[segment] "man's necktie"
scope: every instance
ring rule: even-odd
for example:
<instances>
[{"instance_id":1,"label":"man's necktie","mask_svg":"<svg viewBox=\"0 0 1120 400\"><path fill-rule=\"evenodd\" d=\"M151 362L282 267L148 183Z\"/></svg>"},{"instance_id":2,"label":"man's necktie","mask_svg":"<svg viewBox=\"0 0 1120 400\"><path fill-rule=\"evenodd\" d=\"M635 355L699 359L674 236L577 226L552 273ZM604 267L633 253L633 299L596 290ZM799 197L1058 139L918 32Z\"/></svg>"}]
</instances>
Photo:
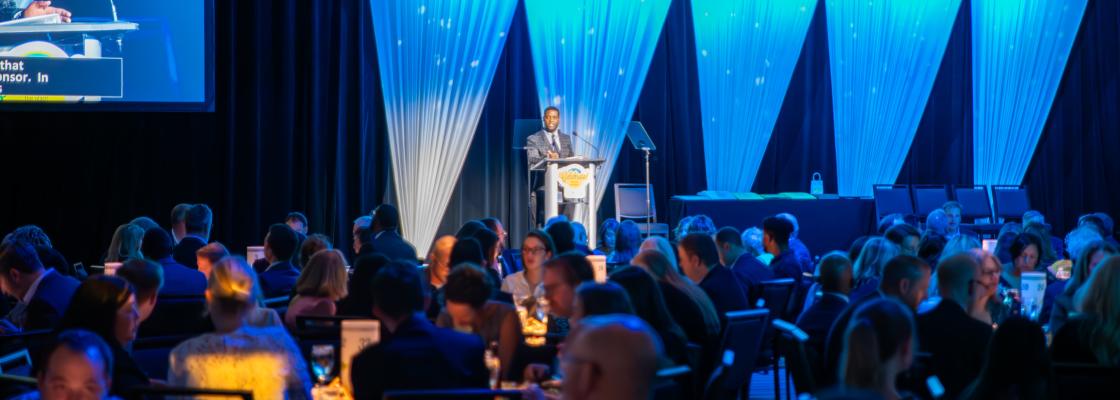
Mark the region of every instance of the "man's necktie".
<instances>
[{"instance_id":1,"label":"man's necktie","mask_svg":"<svg viewBox=\"0 0 1120 400\"><path fill-rule=\"evenodd\" d=\"M555 136L550 136L550 141L552 148L553 152L559 154L560 152Z\"/></svg>"}]
</instances>

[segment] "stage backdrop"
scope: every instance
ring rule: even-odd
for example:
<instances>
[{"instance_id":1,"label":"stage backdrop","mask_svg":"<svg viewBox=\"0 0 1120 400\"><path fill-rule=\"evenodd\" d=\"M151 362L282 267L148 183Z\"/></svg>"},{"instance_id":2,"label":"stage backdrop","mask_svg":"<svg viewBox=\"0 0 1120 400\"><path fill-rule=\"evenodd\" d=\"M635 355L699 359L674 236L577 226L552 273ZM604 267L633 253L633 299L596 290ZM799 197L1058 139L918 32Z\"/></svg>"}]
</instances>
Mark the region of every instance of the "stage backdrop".
<instances>
[{"instance_id":1,"label":"stage backdrop","mask_svg":"<svg viewBox=\"0 0 1120 400\"><path fill-rule=\"evenodd\" d=\"M180 202L208 202L216 212L213 237L237 251L261 242L267 227L293 209L308 212L312 231L327 233L348 249L351 221L391 195L391 184L385 115L368 1L253 0L217 3L217 112L210 114L0 112L0 163L6 171L0 205L0 232L28 223L41 224L71 261L93 262L106 249L114 227L138 215L148 215L166 225L171 207ZM1023 183L1030 185L1033 205L1046 213L1063 233L1083 210L1104 210L1120 217L1120 134L1120 51L1120 2L1090 0L1072 48L1063 77ZM706 185L692 7L688 0L676 0L670 7L632 118L642 122L661 150L655 156L652 173L659 216L665 216L669 195L702 191ZM540 116L523 5L519 4L459 180L439 229L451 233L463 221L491 214L507 220L524 209L523 194L509 191L508 170L522 167L511 162L513 120ZM827 192L836 192L836 167L828 41L824 1L816 9L753 187L755 192L807 191L812 171L823 172ZM958 13L937 76L898 180L903 183L971 183L973 174L971 12ZM625 145L620 152L612 182L641 182L643 175L641 156ZM608 189L600 215L613 216L613 197ZM971 10L971 1L963 0L960 10Z\"/></svg>"}]
</instances>

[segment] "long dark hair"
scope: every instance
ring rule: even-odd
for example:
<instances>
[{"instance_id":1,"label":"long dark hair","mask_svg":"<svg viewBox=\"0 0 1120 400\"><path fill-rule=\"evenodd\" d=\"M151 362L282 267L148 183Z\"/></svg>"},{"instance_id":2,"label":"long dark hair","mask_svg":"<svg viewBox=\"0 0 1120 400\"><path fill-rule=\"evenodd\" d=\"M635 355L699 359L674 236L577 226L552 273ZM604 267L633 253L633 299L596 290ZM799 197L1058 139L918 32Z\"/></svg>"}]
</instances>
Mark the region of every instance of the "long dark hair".
<instances>
[{"instance_id":1,"label":"long dark hair","mask_svg":"<svg viewBox=\"0 0 1120 400\"><path fill-rule=\"evenodd\" d=\"M135 295L135 288L121 277L98 275L86 279L78 288L73 296L69 306L59 323L57 331L62 331L70 329L85 329L96 333L112 346L123 346L116 337L115 328L118 310L128 302L129 298Z\"/></svg>"},{"instance_id":2,"label":"long dark hair","mask_svg":"<svg viewBox=\"0 0 1120 400\"><path fill-rule=\"evenodd\" d=\"M914 320L910 310L895 299L877 299L869 302L859 308L850 321L845 332L844 349L841 360L841 383L851 387L869 389L881 388L886 383L882 380L895 378L882 376L883 363L894 356L905 341L913 341L915 329Z\"/></svg>"},{"instance_id":3,"label":"long dark hair","mask_svg":"<svg viewBox=\"0 0 1120 400\"><path fill-rule=\"evenodd\" d=\"M659 333L667 349L671 346L668 342L686 343L687 339L683 330L673 318L669 311L660 288L652 276L644 270L637 267L630 266L617 271L610 276L610 281L614 282L623 287L629 295L632 307L636 315L646 321L655 330Z\"/></svg>"}]
</instances>

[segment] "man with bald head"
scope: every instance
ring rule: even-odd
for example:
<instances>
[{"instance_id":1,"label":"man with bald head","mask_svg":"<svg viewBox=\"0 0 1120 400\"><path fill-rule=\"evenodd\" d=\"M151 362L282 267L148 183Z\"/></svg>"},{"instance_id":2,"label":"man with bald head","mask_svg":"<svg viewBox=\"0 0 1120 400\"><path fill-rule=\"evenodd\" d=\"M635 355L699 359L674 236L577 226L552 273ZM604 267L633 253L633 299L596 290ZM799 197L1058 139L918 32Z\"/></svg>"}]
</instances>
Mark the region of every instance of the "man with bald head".
<instances>
[{"instance_id":1,"label":"man with bald head","mask_svg":"<svg viewBox=\"0 0 1120 400\"><path fill-rule=\"evenodd\" d=\"M797 326L810 335L807 345L822 355L831 326L848 305L853 271L852 262L841 252L832 252L822 258L817 268L816 274L822 295L804 312L800 315L796 322Z\"/></svg>"},{"instance_id":2,"label":"man with bald head","mask_svg":"<svg viewBox=\"0 0 1120 400\"><path fill-rule=\"evenodd\" d=\"M976 293L985 289L981 286L982 268L971 254L962 253L951 257L940 263L937 269L938 287L941 299L935 308L917 317L916 321L921 351L931 354L930 367L943 383L947 398L956 398L980 372L992 330L990 325L971 317L968 311Z\"/></svg>"},{"instance_id":3,"label":"man with bald head","mask_svg":"<svg viewBox=\"0 0 1120 400\"><path fill-rule=\"evenodd\" d=\"M562 399L648 399L650 388L656 375L658 358L664 351L656 334L643 320L633 315L613 314L583 318L577 328L570 334L560 363L563 370Z\"/></svg>"}]
</instances>

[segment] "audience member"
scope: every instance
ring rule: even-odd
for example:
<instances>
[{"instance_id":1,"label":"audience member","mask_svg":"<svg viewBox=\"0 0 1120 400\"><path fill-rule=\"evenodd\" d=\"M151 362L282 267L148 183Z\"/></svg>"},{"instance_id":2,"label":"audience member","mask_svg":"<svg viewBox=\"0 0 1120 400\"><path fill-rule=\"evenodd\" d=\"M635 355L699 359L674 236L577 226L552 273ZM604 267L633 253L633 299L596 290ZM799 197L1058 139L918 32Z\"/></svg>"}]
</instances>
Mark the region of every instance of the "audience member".
<instances>
[{"instance_id":1,"label":"audience member","mask_svg":"<svg viewBox=\"0 0 1120 400\"><path fill-rule=\"evenodd\" d=\"M855 279L854 287L851 295L853 299L858 300L877 290L885 266L899 254L899 247L885 238L879 237L873 237L864 245L860 254L854 263L853 268Z\"/></svg>"},{"instance_id":2,"label":"audience member","mask_svg":"<svg viewBox=\"0 0 1120 400\"><path fill-rule=\"evenodd\" d=\"M477 239L470 237L458 239L452 248L450 259L450 265L452 266L464 263L472 263L478 265L482 265L485 260L482 246Z\"/></svg>"},{"instance_id":3,"label":"audience member","mask_svg":"<svg viewBox=\"0 0 1120 400\"><path fill-rule=\"evenodd\" d=\"M713 344L721 330L720 320L715 308L708 296L702 289L679 274L670 262L675 258L670 247L668 256L659 249L642 250L632 261L633 265L642 268L653 276L662 292L669 313L684 331L690 342L705 345ZM646 239L646 244L653 240L658 240L669 246L667 240L660 237Z\"/></svg>"},{"instance_id":4,"label":"audience member","mask_svg":"<svg viewBox=\"0 0 1120 400\"><path fill-rule=\"evenodd\" d=\"M52 340L40 358L37 377L38 385L38 392L19 397L16 400L61 399L110 399L109 392L114 364L112 349L96 334L86 330L76 329L62 332Z\"/></svg>"},{"instance_id":5,"label":"audience member","mask_svg":"<svg viewBox=\"0 0 1120 400\"><path fill-rule=\"evenodd\" d=\"M502 277L501 272L501 267L498 263L500 252L499 236L494 232L488 229L480 229L475 231L472 237L479 241L483 256L483 261L479 264L495 281L499 281Z\"/></svg>"},{"instance_id":6,"label":"audience member","mask_svg":"<svg viewBox=\"0 0 1120 400\"><path fill-rule=\"evenodd\" d=\"M186 214L184 222L186 235L179 240L175 246L173 252L173 258L179 263L193 269L197 269L196 261L197 263L196 252L208 243L212 224L212 213L210 208L204 204L196 204L191 207Z\"/></svg>"},{"instance_id":7,"label":"audience member","mask_svg":"<svg viewBox=\"0 0 1120 400\"><path fill-rule=\"evenodd\" d=\"M977 292L986 290L977 285L982 278L980 266L970 254L964 253L950 257L937 266L937 277L941 299L934 309L918 316L917 321L921 350L931 355L932 372L939 377L944 387L947 398L956 398L980 371L984 352L992 333L991 325L973 318L968 313Z\"/></svg>"},{"instance_id":8,"label":"audience member","mask_svg":"<svg viewBox=\"0 0 1120 400\"><path fill-rule=\"evenodd\" d=\"M763 220L762 227L764 233L763 240L766 251L774 257L770 266L778 278L791 278L800 285L803 272L811 272L811 267L804 266L789 245L790 236L793 231L793 225L787 219L775 217L768 217Z\"/></svg>"},{"instance_id":9,"label":"audience member","mask_svg":"<svg viewBox=\"0 0 1120 400\"><path fill-rule=\"evenodd\" d=\"M932 211L927 215L925 223L925 229L923 232L923 236L928 235L936 235L948 240L949 226L950 222L949 217L943 209L939 208Z\"/></svg>"},{"instance_id":10,"label":"audience member","mask_svg":"<svg viewBox=\"0 0 1120 400\"><path fill-rule=\"evenodd\" d=\"M974 249L966 253L973 257L980 267L981 274L977 282L978 288L973 293L973 297L968 312L971 317L986 324L997 324L1004 319L1010 312L1009 307L1003 304L1002 297L999 292L999 278L1002 272L1002 265L994 255L982 249Z\"/></svg>"},{"instance_id":11,"label":"audience member","mask_svg":"<svg viewBox=\"0 0 1120 400\"><path fill-rule=\"evenodd\" d=\"M1110 256L1120 255L1120 248L1102 240L1098 240L1090 243L1082 249L1080 255L1075 259L1070 278L1064 281L1058 281L1048 285L1046 295L1054 297L1053 304L1049 319L1051 332L1058 332L1069 318L1074 309L1074 297L1077 291L1088 279L1093 270L1106 258Z\"/></svg>"},{"instance_id":12,"label":"audience member","mask_svg":"<svg viewBox=\"0 0 1120 400\"><path fill-rule=\"evenodd\" d=\"M548 234L540 230L533 230L526 235L521 245L521 253L523 269L504 278L501 285L501 290L511 294L515 302L520 304L531 299L535 302L535 297L543 279L543 264L554 255L554 244Z\"/></svg>"},{"instance_id":13,"label":"audience member","mask_svg":"<svg viewBox=\"0 0 1120 400\"><path fill-rule=\"evenodd\" d=\"M1050 234L1043 239L1049 241L1054 252L1057 257L1060 258L1065 254L1064 250L1065 250L1063 238L1055 236L1051 232L1051 225L1047 223L1044 216L1041 212L1034 210L1029 210L1022 216L1022 223L1019 229L1019 233L1021 233L1023 227L1034 224L1043 225Z\"/></svg>"},{"instance_id":14,"label":"audience member","mask_svg":"<svg viewBox=\"0 0 1120 400\"><path fill-rule=\"evenodd\" d=\"M141 249L142 253L149 259L156 262L162 267L164 284L159 294L166 296L202 296L206 288L206 278L203 273L180 264L172 257L172 236L160 227L156 227L149 230L144 234Z\"/></svg>"},{"instance_id":15,"label":"audience member","mask_svg":"<svg viewBox=\"0 0 1120 400\"><path fill-rule=\"evenodd\" d=\"M995 254L1002 264L1012 263L1012 257L1010 253L1010 247L1018 235L1022 233L1022 227L1019 223L1010 222L1004 224L1001 228L997 237L997 243L996 245Z\"/></svg>"},{"instance_id":16,"label":"audience member","mask_svg":"<svg viewBox=\"0 0 1120 400\"><path fill-rule=\"evenodd\" d=\"M832 252L822 258L816 273L820 286L821 297L796 319L796 325L810 336L806 346L817 355L823 355L829 331L836 319L850 303L849 295L853 276L853 269L851 261L840 252Z\"/></svg>"},{"instance_id":17,"label":"audience member","mask_svg":"<svg viewBox=\"0 0 1120 400\"><path fill-rule=\"evenodd\" d=\"M1043 239L1050 237L1050 231L1049 226L1040 224L1029 224L1024 227L1023 233L1028 233L1033 234L1039 238L1039 261L1042 268L1050 265L1056 261L1063 258L1063 254L1057 252L1050 241ZM1066 247L1068 250L1068 243Z\"/></svg>"},{"instance_id":18,"label":"audience member","mask_svg":"<svg viewBox=\"0 0 1120 400\"><path fill-rule=\"evenodd\" d=\"M811 254L806 245L798 239L799 231L799 224L797 218L793 215L789 213L780 213L775 216L784 219L790 222L792 229L789 240L789 247L795 254L803 269L802 273L813 273L813 259Z\"/></svg>"},{"instance_id":19,"label":"audience member","mask_svg":"<svg viewBox=\"0 0 1120 400\"><path fill-rule=\"evenodd\" d=\"M978 237L976 233L961 227L963 206L959 203L955 201L950 201L943 204L941 208L945 213L947 218L946 235L947 239L952 239L962 235L972 236L974 238Z\"/></svg>"},{"instance_id":20,"label":"audience member","mask_svg":"<svg viewBox=\"0 0 1120 400\"><path fill-rule=\"evenodd\" d=\"M488 345L497 347L496 355L500 358L502 369L501 376L505 376L505 369L512 365L515 353L519 345L524 339L522 335L522 327L515 307L507 303L492 300L493 285L488 274L475 265L465 264L456 266L447 278L447 284L444 288L445 309L436 320L436 326L477 335Z\"/></svg>"},{"instance_id":21,"label":"audience member","mask_svg":"<svg viewBox=\"0 0 1120 400\"><path fill-rule=\"evenodd\" d=\"M677 226L673 230L672 235L673 241L678 241L688 234L688 230L689 226L694 218L693 216L683 216L678 222Z\"/></svg>"},{"instance_id":22,"label":"audience member","mask_svg":"<svg viewBox=\"0 0 1120 400\"><path fill-rule=\"evenodd\" d=\"M372 217L368 215L364 215L357 218L353 221L352 232L352 248L355 258L360 255L363 247L368 249L372 238L370 227L372 223Z\"/></svg>"},{"instance_id":23,"label":"audience member","mask_svg":"<svg viewBox=\"0 0 1120 400\"><path fill-rule=\"evenodd\" d=\"M504 277L521 270L518 261L517 253L511 250L508 238L508 232L502 223L498 218L489 217L480 220L486 227L497 234L499 238L499 253L498 262L501 267L501 276ZM584 240L586 246L586 236Z\"/></svg>"},{"instance_id":24,"label":"audience member","mask_svg":"<svg viewBox=\"0 0 1120 400\"><path fill-rule=\"evenodd\" d=\"M146 232L150 229L159 227L158 223L148 217L144 216L140 216L133 219L128 223L141 227Z\"/></svg>"},{"instance_id":25,"label":"audience member","mask_svg":"<svg viewBox=\"0 0 1120 400\"><path fill-rule=\"evenodd\" d=\"M852 242L848 250L848 256L849 260L857 260L864 247L868 241L877 236L861 236Z\"/></svg>"},{"instance_id":26,"label":"audience member","mask_svg":"<svg viewBox=\"0 0 1120 400\"><path fill-rule=\"evenodd\" d=\"M896 225L903 224L907 223L905 218L902 214L898 213L892 213L883 217L878 221L877 226L877 231L878 235L885 235L888 230L892 227Z\"/></svg>"},{"instance_id":27,"label":"audience member","mask_svg":"<svg viewBox=\"0 0 1120 400\"><path fill-rule=\"evenodd\" d=\"M914 227L908 224L897 224L888 229L884 236L889 241L898 246L900 250L900 254L904 254L913 256L917 256L921 237L920 232Z\"/></svg>"},{"instance_id":28,"label":"audience member","mask_svg":"<svg viewBox=\"0 0 1120 400\"><path fill-rule=\"evenodd\" d=\"M333 248L330 238L322 234L311 234L301 241L298 252L298 263L297 267L301 269L306 266L312 256L316 253L323 250L329 250Z\"/></svg>"},{"instance_id":29,"label":"audience member","mask_svg":"<svg viewBox=\"0 0 1120 400\"><path fill-rule=\"evenodd\" d=\"M1103 230L1102 235L1104 240L1115 246L1120 247L1120 242L1116 241L1114 230L1115 228L1113 219L1107 213L1101 212L1097 212L1092 215L1096 216L1103 222Z\"/></svg>"},{"instance_id":30,"label":"audience member","mask_svg":"<svg viewBox=\"0 0 1120 400\"><path fill-rule=\"evenodd\" d=\"M555 257L545 262L542 283L546 298L548 302L551 314L564 318L571 318L573 310L574 291L581 283L595 280L591 264L583 254L576 252L568 252Z\"/></svg>"},{"instance_id":31,"label":"audience member","mask_svg":"<svg viewBox=\"0 0 1120 400\"><path fill-rule=\"evenodd\" d=\"M295 295L292 299L285 314L285 325L293 332L297 326L297 318L301 316L334 316L337 312L336 302L348 295L348 277L345 265L346 261L344 256L339 250L324 250L314 254L298 277L295 286Z\"/></svg>"},{"instance_id":32,"label":"audience member","mask_svg":"<svg viewBox=\"0 0 1120 400\"><path fill-rule=\"evenodd\" d=\"M579 321L587 317L599 315L624 314L633 315L634 310L627 292L620 286L614 282L598 283L590 281L581 283L576 289L573 301L572 315L569 320L573 330L578 329Z\"/></svg>"},{"instance_id":33,"label":"audience member","mask_svg":"<svg viewBox=\"0 0 1120 400\"><path fill-rule=\"evenodd\" d=\"M339 303L339 315L354 316L372 317L373 295L370 288L371 282L381 268L391 262L386 256L379 254L370 254L357 257L352 268L353 273L348 282L347 296ZM439 304L433 304L435 310L429 310L428 314L429 318L434 319L440 310ZM428 289L429 293L434 293L429 283Z\"/></svg>"},{"instance_id":34,"label":"audience member","mask_svg":"<svg viewBox=\"0 0 1120 400\"><path fill-rule=\"evenodd\" d=\"M1002 322L992 336L988 347L984 350L985 358L978 377L964 390L960 397L963 400L1008 399L1045 399L1056 398L1053 390L1050 360L1046 346L1046 338L1041 327L1037 324L1024 318L1014 317Z\"/></svg>"},{"instance_id":35,"label":"audience member","mask_svg":"<svg viewBox=\"0 0 1120 400\"><path fill-rule=\"evenodd\" d=\"M1075 261L1078 257L1089 244L1097 240L1103 240L1100 234L1094 229L1087 227L1079 227L1068 233L1065 240L1066 249L1070 252L1070 259Z\"/></svg>"},{"instance_id":36,"label":"audience member","mask_svg":"<svg viewBox=\"0 0 1120 400\"><path fill-rule=\"evenodd\" d=\"M1098 235L1105 236L1107 233L1104 226L1104 221L1096 214L1091 213L1089 214L1085 214L1079 217L1078 222L1078 227L1087 227L1095 231Z\"/></svg>"},{"instance_id":37,"label":"audience member","mask_svg":"<svg viewBox=\"0 0 1120 400\"><path fill-rule=\"evenodd\" d=\"M678 263L674 245L670 243L668 239L660 236L651 236L643 241L639 251L652 250L657 251L666 257L674 273L680 274L680 269Z\"/></svg>"},{"instance_id":38,"label":"audience member","mask_svg":"<svg viewBox=\"0 0 1120 400\"><path fill-rule=\"evenodd\" d=\"M612 218L608 218L602 222L599 228L598 244L594 254L607 256L613 252L616 245L616 232L619 225L618 221Z\"/></svg>"},{"instance_id":39,"label":"audience member","mask_svg":"<svg viewBox=\"0 0 1120 400\"><path fill-rule=\"evenodd\" d=\"M140 259L134 259L125 262L117 271L117 275L127 281L134 287L139 318L141 323L147 320L151 315L156 305L158 296L165 282L164 269L155 261Z\"/></svg>"},{"instance_id":40,"label":"audience member","mask_svg":"<svg viewBox=\"0 0 1120 400\"><path fill-rule=\"evenodd\" d=\"M42 265L33 247L29 244L19 241L8 241L0 246L0 292L15 299L17 303L0 323L0 332L5 334L18 332L53 328L65 312L79 284L76 279L62 275Z\"/></svg>"},{"instance_id":41,"label":"audience member","mask_svg":"<svg viewBox=\"0 0 1120 400\"><path fill-rule=\"evenodd\" d=\"M982 249L981 244L975 237L968 235L958 235L948 240L938 260L938 263L961 253L966 253L976 249Z\"/></svg>"},{"instance_id":42,"label":"audience member","mask_svg":"<svg viewBox=\"0 0 1120 400\"><path fill-rule=\"evenodd\" d=\"M53 269L60 274L72 277L81 280L88 276L88 273L81 264L77 265L70 264L64 256L57 250L53 248L40 245L34 245L35 250L45 268Z\"/></svg>"},{"instance_id":43,"label":"audience member","mask_svg":"<svg viewBox=\"0 0 1120 400\"><path fill-rule=\"evenodd\" d=\"M574 242L577 250L588 255L594 254L589 245L589 239L586 227L581 222L571 222L574 235Z\"/></svg>"},{"instance_id":44,"label":"audience member","mask_svg":"<svg viewBox=\"0 0 1120 400\"><path fill-rule=\"evenodd\" d=\"M10 241L19 241L30 244L37 247L42 247L53 248L50 238L42 228L36 225L24 225L17 228L5 236L2 243L6 243Z\"/></svg>"},{"instance_id":45,"label":"audience member","mask_svg":"<svg viewBox=\"0 0 1120 400\"><path fill-rule=\"evenodd\" d=\"M948 242L943 236L928 232L923 235L919 245L918 257L930 264L935 265L938 261L942 252Z\"/></svg>"},{"instance_id":46,"label":"audience member","mask_svg":"<svg viewBox=\"0 0 1120 400\"><path fill-rule=\"evenodd\" d=\"M479 230L488 229L485 224L480 221L476 220L471 220L463 224L456 233L455 237L460 240L474 237L475 232Z\"/></svg>"},{"instance_id":47,"label":"audience member","mask_svg":"<svg viewBox=\"0 0 1120 400\"><path fill-rule=\"evenodd\" d=\"M415 248L402 237L399 231L400 225L400 215L396 207L390 204L382 204L372 211L371 233L372 237L369 243L369 252L381 253L393 260L404 260L415 264L418 260ZM363 250L363 254L368 252Z\"/></svg>"},{"instance_id":48,"label":"audience member","mask_svg":"<svg viewBox=\"0 0 1120 400\"><path fill-rule=\"evenodd\" d=\"M1079 314L1070 318L1054 336L1051 346L1051 353L1055 362L1089 363L1112 367L1120 367L1120 256L1109 256L1093 269L1088 279L1077 291L1074 297L1074 303Z\"/></svg>"},{"instance_id":49,"label":"audience member","mask_svg":"<svg viewBox=\"0 0 1120 400\"><path fill-rule=\"evenodd\" d=\"M748 298L749 304L755 304L762 293L762 282L776 278L774 272L755 257L749 255L743 245L739 232L734 227L724 227L719 230L715 236L715 241L718 247L721 264L732 271L738 279Z\"/></svg>"},{"instance_id":50,"label":"audience member","mask_svg":"<svg viewBox=\"0 0 1120 400\"><path fill-rule=\"evenodd\" d=\"M841 376L840 380L845 391L854 392L857 396L848 398L873 398L898 399L903 398L896 387L896 382L899 375L910 368L913 360L916 330L911 310L894 299L875 299L860 306L844 330L844 349L842 359L843 368L838 370Z\"/></svg>"},{"instance_id":51,"label":"audience member","mask_svg":"<svg viewBox=\"0 0 1120 400\"><path fill-rule=\"evenodd\" d=\"M685 228L686 229L685 234L698 233L704 234L710 236L714 235L716 233L717 229L716 225L710 217L706 215L696 215L690 219Z\"/></svg>"},{"instance_id":52,"label":"audience member","mask_svg":"<svg viewBox=\"0 0 1120 400\"><path fill-rule=\"evenodd\" d=\"M273 224L266 235L264 242L265 259L269 264L267 268L259 274L262 292L265 297L270 298L290 295L296 284L297 279L300 275L300 271L291 263L292 258L298 245L296 233L284 224Z\"/></svg>"},{"instance_id":53,"label":"audience member","mask_svg":"<svg viewBox=\"0 0 1120 400\"><path fill-rule=\"evenodd\" d=\"M1016 237L1010 248L1010 252L1012 257L1012 263L1005 265L1000 280L1000 284L1007 288L1020 289L1021 274L1024 272L1033 272L1038 271L1042 245L1040 237L1031 233L1025 232Z\"/></svg>"},{"instance_id":54,"label":"audience member","mask_svg":"<svg viewBox=\"0 0 1120 400\"><path fill-rule=\"evenodd\" d=\"M123 279L113 276L98 275L86 279L75 292L69 306L59 324L57 330L85 329L97 334L110 346L114 361L110 393L121 396L133 387L150 385L150 379L128 352L131 342L135 339L140 319L133 286Z\"/></svg>"},{"instance_id":55,"label":"audience member","mask_svg":"<svg viewBox=\"0 0 1120 400\"><path fill-rule=\"evenodd\" d=\"M620 223L616 235L616 245L613 250L607 257L606 263L611 270L629 265L632 258L638 253L641 243L641 234L637 224L629 219Z\"/></svg>"},{"instance_id":56,"label":"audience member","mask_svg":"<svg viewBox=\"0 0 1120 400\"><path fill-rule=\"evenodd\" d=\"M130 224L125 224L119 226L114 233L104 259L105 262L123 262L129 259L136 258L144 258L140 248L142 239L145 233L141 227Z\"/></svg>"},{"instance_id":57,"label":"audience member","mask_svg":"<svg viewBox=\"0 0 1120 400\"><path fill-rule=\"evenodd\" d=\"M306 363L292 338L279 326L255 326L248 322L256 309L254 294L254 271L243 258L227 257L214 266L208 282L207 294L209 314L216 331L183 341L171 351L169 359L168 382L171 386L236 390L251 390L255 398L310 398L310 377Z\"/></svg>"},{"instance_id":58,"label":"audience member","mask_svg":"<svg viewBox=\"0 0 1120 400\"><path fill-rule=\"evenodd\" d=\"M565 220L561 220L552 223L546 226L545 231L552 239L556 250L555 254L563 254L575 250L574 233L570 223Z\"/></svg>"},{"instance_id":59,"label":"audience member","mask_svg":"<svg viewBox=\"0 0 1120 400\"><path fill-rule=\"evenodd\" d=\"M308 219L302 212L289 212L284 221L292 230L298 234L304 235L308 235Z\"/></svg>"},{"instance_id":60,"label":"audience member","mask_svg":"<svg viewBox=\"0 0 1120 400\"><path fill-rule=\"evenodd\" d=\"M436 239L429 251L427 259L427 265L422 270L421 277L430 293L441 288L445 283L452 266L451 261L451 255L457 240L454 236L446 235Z\"/></svg>"},{"instance_id":61,"label":"audience member","mask_svg":"<svg viewBox=\"0 0 1120 400\"><path fill-rule=\"evenodd\" d=\"M380 399L384 391L396 389L486 388L490 377L483 360L484 343L478 336L460 333L447 329L435 327L420 315L426 297L418 272L413 263L401 260L385 265L373 279L371 287L373 294L373 313L387 332L378 344L368 346L354 357L350 373L354 399Z\"/></svg>"},{"instance_id":62,"label":"audience member","mask_svg":"<svg viewBox=\"0 0 1120 400\"><path fill-rule=\"evenodd\" d=\"M900 301L908 307L913 312L926 297L930 282L931 267L922 259L913 256L899 255L894 258L884 267L878 290L860 299L853 299L850 305L837 317L836 321L830 329L826 346L824 371L840 371L840 356L843 345L845 330L855 311L865 302L883 298L892 298ZM826 374L821 377L822 381L821 387L827 387L834 383L835 376Z\"/></svg>"},{"instance_id":63,"label":"audience member","mask_svg":"<svg viewBox=\"0 0 1120 400\"><path fill-rule=\"evenodd\" d=\"M193 206L192 204L182 203L174 207L171 212L171 228L170 230L176 245L184 239L187 235L186 221L189 212Z\"/></svg>"},{"instance_id":64,"label":"audience member","mask_svg":"<svg viewBox=\"0 0 1120 400\"><path fill-rule=\"evenodd\" d=\"M674 319L668 309L661 290L651 275L642 269L635 267L626 267L614 272L610 277L610 281L619 285L627 292L634 314L641 318L651 326L658 335L664 345L666 358L677 365L693 365L688 361L687 338L683 330Z\"/></svg>"},{"instance_id":65,"label":"audience member","mask_svg":"<svg viewBox=\"0 0 1120 400\"><path fill-rule=\"evenodd\" d=\"M579 399L649 399L658 367L658 360L662 352L662 347L652 329L637 317L628 315L603 315L583 319L578 331L574 331L569 338L561 363L564 379L561 388L562 398ZM538 389L530 399L544 398Z\"/></svg>"},{"instance_id":66,"label":"audience member","mask_svg":"<svg viewBox=\"0 0 1120 400\"><path fill-rule=\"evenodd\" d=\"M766 251L762 242L763 236L763 231L757 227L750 227L741 233L741 240L750 255L758 259L764 265L769 265L773 258L773 256Z\"/></svg>"},{"instance_id":67,"label":"audience member","mask_svg":"<svg viewBox=\"0 0 1120 400\"><path fill-rule=\"evenodd\" d=\"M716 310L721 321L725 320L727 312L742 310L750 308L746 292L732 272L719 264L719 257L718 250L711 236L703 233L693 233L686 236L680 240L677 246L677 251L680 269L707 294Z\"/></svg>"},{"instance_id":68,"label":"audience member","mask_svg":"<svg viewBox=\"0 0 1120 400\"><path fill-rule=\"evenodd\" d=\"M214 265L223 258L230 255L230 254L224 245L218 242L212 242L196 251L196 262L198 267L198 271L204 274L208 280L211 271Z\"/></svg>"}]
</instances>

